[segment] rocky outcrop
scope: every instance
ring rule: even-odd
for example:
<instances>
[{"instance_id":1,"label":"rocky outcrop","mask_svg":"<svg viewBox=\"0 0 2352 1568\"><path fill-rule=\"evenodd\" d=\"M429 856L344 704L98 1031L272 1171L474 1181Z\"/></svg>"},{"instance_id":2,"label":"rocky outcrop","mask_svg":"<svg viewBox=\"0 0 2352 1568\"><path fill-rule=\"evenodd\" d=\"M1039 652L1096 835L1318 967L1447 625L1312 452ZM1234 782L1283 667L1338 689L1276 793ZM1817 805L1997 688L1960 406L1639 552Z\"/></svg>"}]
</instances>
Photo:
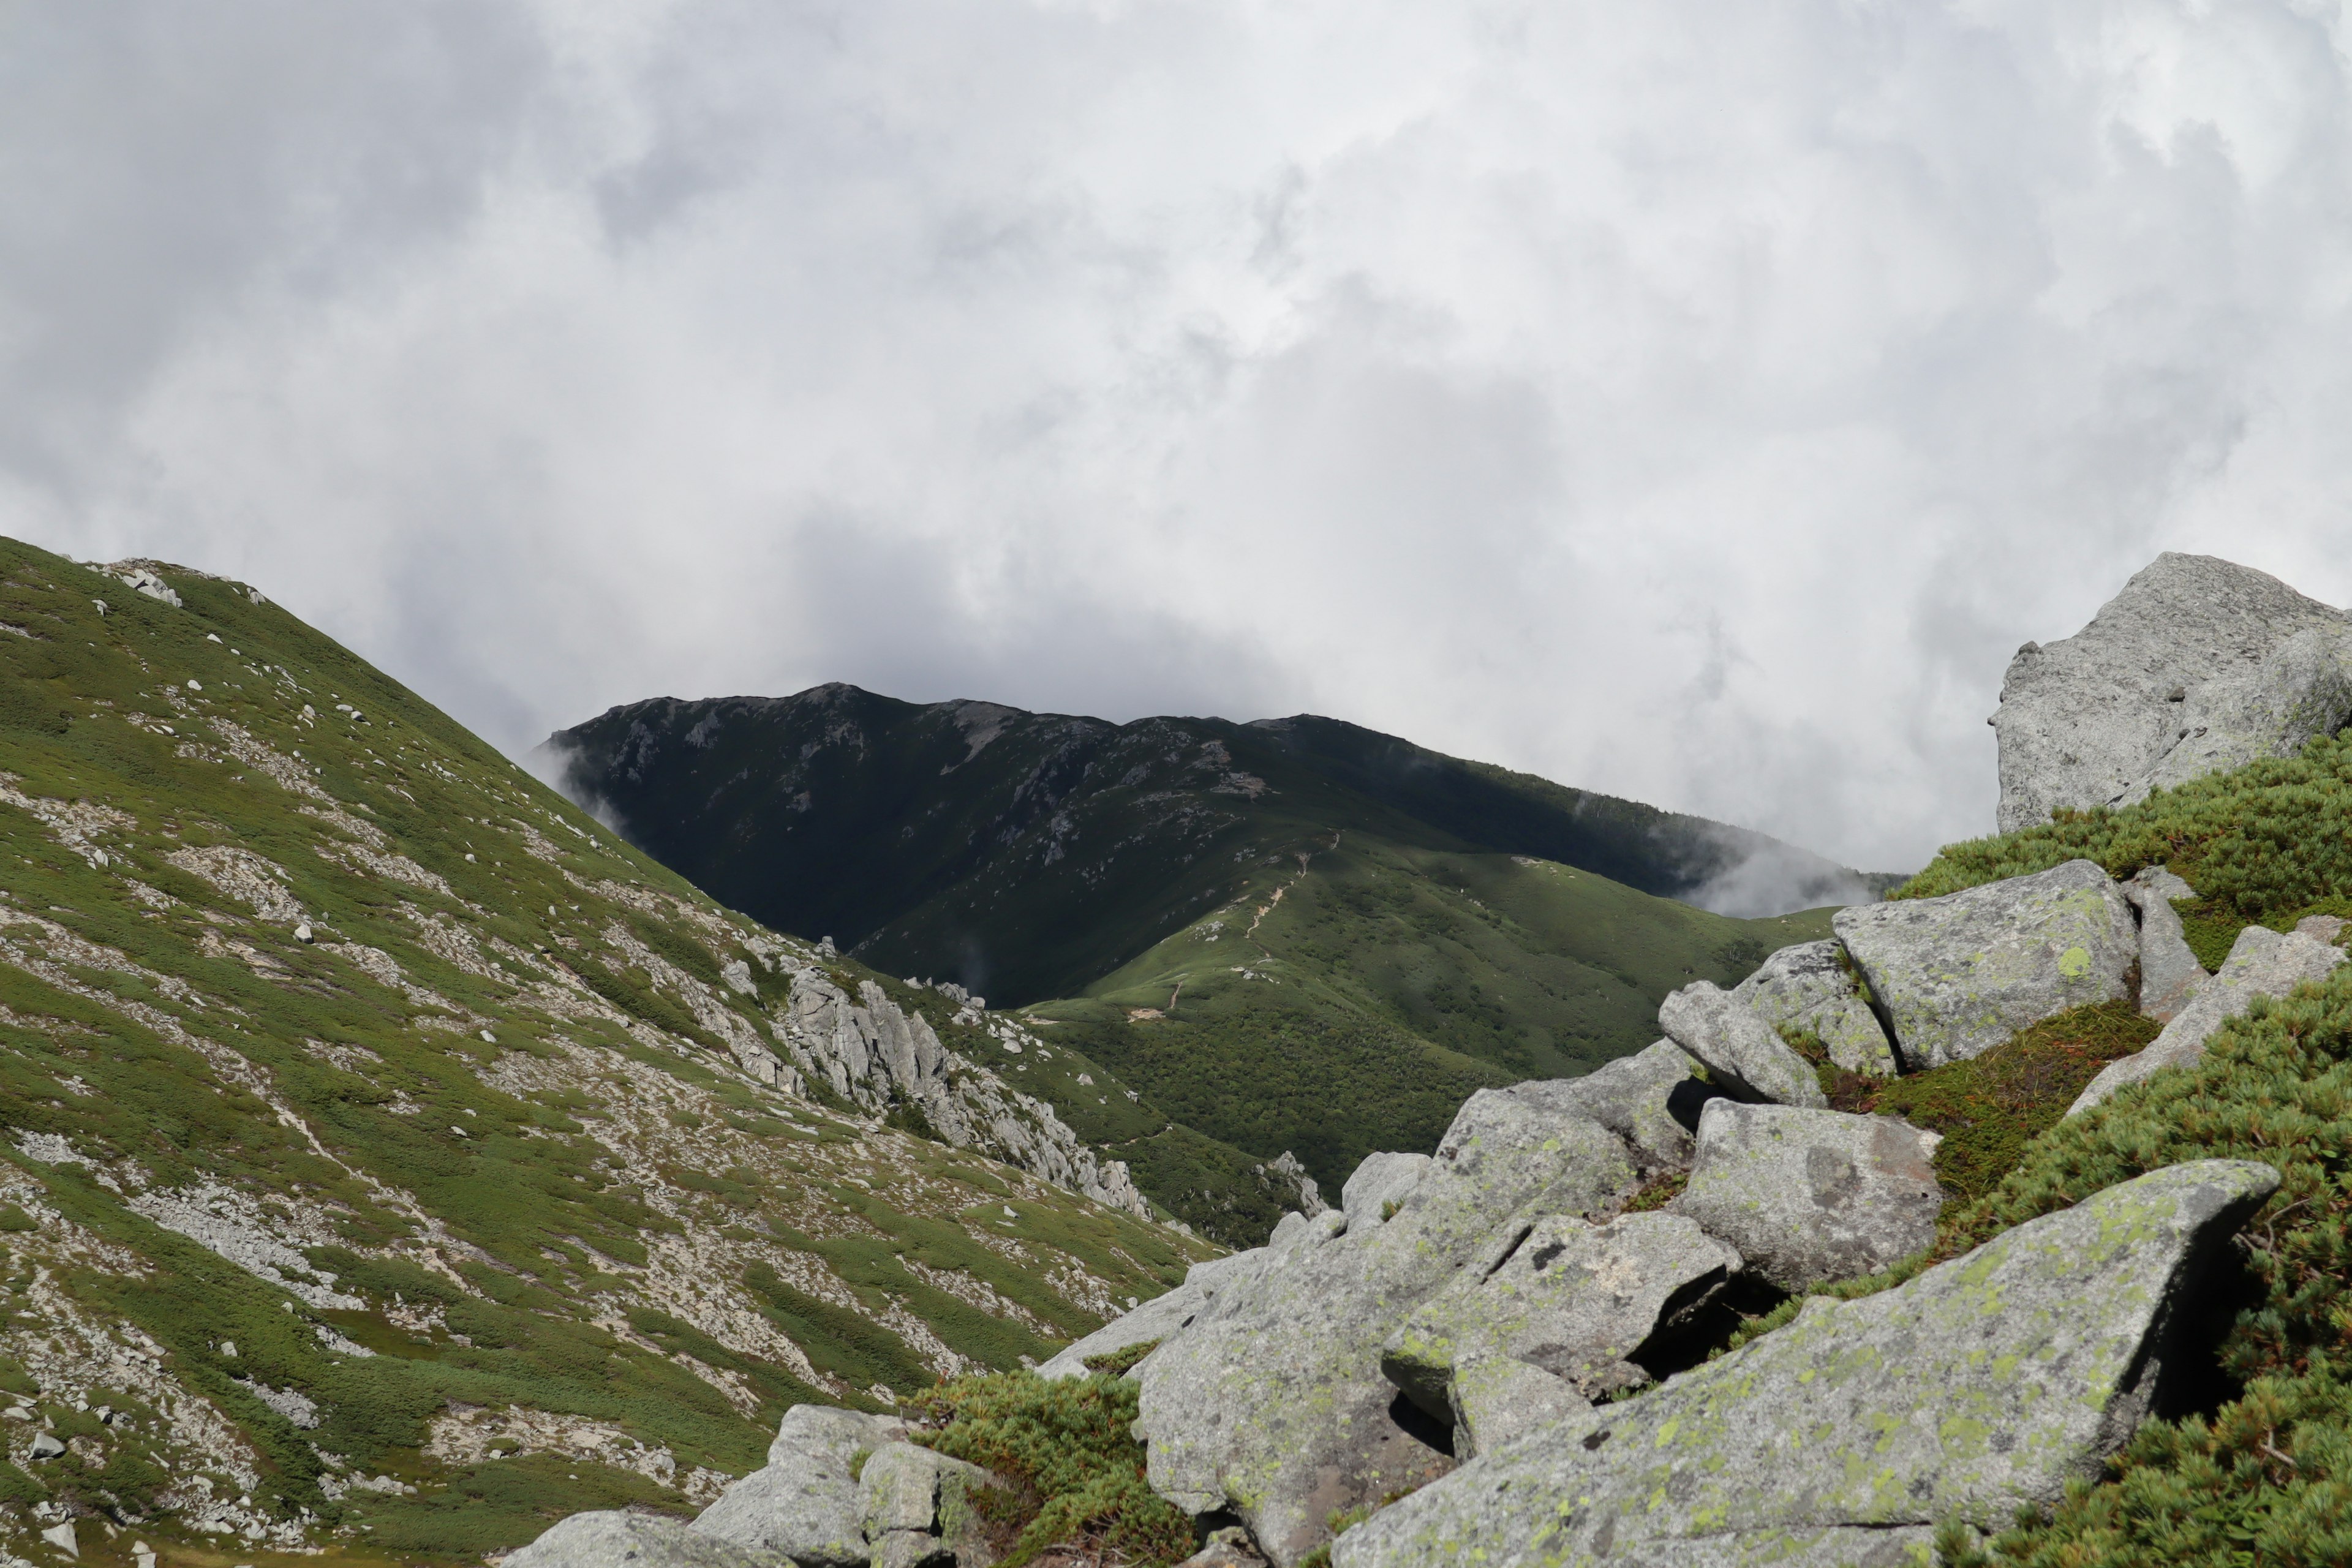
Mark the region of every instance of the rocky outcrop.
<instances>
[{"instance_id":1,"label":"rocky outcrop","mask_svg":"<svg viewBox=\"0 0 2352 1568\"><path fill-rule=\"evenodd\" d=\"M924 1016L900 1008L871 980L863 981L855 998L795 949L777 944L760 954L765 966L789 980L790 996L769 1021L772 1036L801 1073L873 1116L911 1107L945 1143L991 1155L1103 1204L1149 1219L1151 1206L1134 1185L1125 1163L1104 1159L1065 1124L1050 1105L1013 1089L997 1073L948 1048ZM1031 1052L1047 1048L1012 1021L980 1013L977 1000L960 994L964 1015Z\"/></svg>"},{"instance_id":2,"label":"rocky outcrop","mask_svg":"<svg viewBox=\"0 0 2352 1568\"><path fill-rule=\"evenodd\" d=\"M695 1532L765 1554L788 1556L799 1568L864 1568L871 1557L863 1526L858 1458L906 1437L906 1426L894 1419L842 1409L803 1405L788 1411L768 1452L768 1465L736 1482L693 1522Z\"/></svg>"},{"instance_id":3,"label":"rocky outcrop","mask_svg":"<svg viewBox=\"0 0 2352 1568\"><path fill-rule=\"evenodd\" d=\"M1136 1369L1141 1390L1137 1432L1147 1441L1152 1488L1196 1515L1227 1508L1240 1515L1273 1562L1289 1568L1323 1539L1328 1515L1421 1484L1451 1466L1443 1441L1380 1371L1381 1346L1415 1308L1446 1284L1514 1214L1589 1214L1612 1207L1638 1180L1625 1144L1594 1121L1559 1115L1557 1096L1482 1089L1462 1109L1428 1172L1389 1221L1364 1232L1291 1247L1216 1300Z\"/></svg>"},{"instance_id":4,"label":"rocky outcrop","mask_svg":"<svg viewBox=\"0 0 2352 1568\"><path fill-rule=\"evenodd\" d=\"M2346 616L2264 574L2214 558L2167 552L2137 574L2077 635L2045 646L2027 643L2010 664L1992 723L1999 737L2000 794L1997 825L2003 833L2048 820L2053 809L2130 804L2158 787L2287 751L2352 719L2352 654L2347 653Z\"/></svg>"},{"instance_id":5,"label":"rocky outcrop","mask_svg":"<svg viewBox=\"0 0 2352 1568\"><path fill-rule=\"evenodd\" d=\"M2092 1080L2067 1112L2071 1117L2101 1103L2127 1084L2144 1079L2163 1068L2189 1066L2201 1059L2210 1036L2227 1020L2245 1013L2257 996L2283 997L2302 984L2324 980L2347 957L2343 950L2319 936L2300 930L2284 934L2256 925L2241 931L2222 969L2196 986L2195 993L2153 1043L2138 1053L2109 1064Z\"/></svg>"},{"instance_id":6,"label":"rocky outcrop","mask_svg":"<svg viewBox=\"0 0 2352 1568\"><path fill-rule=\"evenodd\" d=\"M504 1559L504 1568L774 1568L774 1555L694 1531L689 1526L666 1517L616 1510L573 1513Z\"/></svg>"},{"instance_id":7,"label":"rocky outcrop","mask_svg":"<svg viewBox=\"0 0 2352 1568\"><path fill-rule=\"evenodd\" d=\"M1832 1061L1843 1070L1870 1077L1893 1077L1898 1069L1885 1029L1872 1011L1856 975L1837 941L1830 940L1788 946L1774 952L1729 995L1769 1026L1804 1030L1820 1039Z\"/></svg>"},{"instance_id":8,"label":"rocky outcrop","mask_svg":"<svg viewBox=\"0 0 2352 1568\"><path fill-rule=\"evenodd\" d=\"M1815 1071L1764 1019L1708 982L1700 981L1672 993L1660 1006L1659 1023L1670 1039L1706 1069L1712 1080L1734 1097L1750 1101L1819 1107L1828 1103Z\"/></svg>"},{"instance_id":9,"label":"rocky outcrop","mask_svg":"<svg viewBox=\"0 0 2352 1568\"><path fill-rule=\"evenodd\" d=\"M1582 1408L1592 1399L1645 1384L1651 1374L1631 1360L1661 1325L1702 1306L1742 1264L1739 1256L1681 1215L1643 1212L1596 1226L1573 1216L1551 1215L1505 1230L1500 1260L1490 1268L1467 1268L1391 1335L1382 1349L1381 1369L1415 1404L1455 1426L1455 1458L1488 1451L1547 1421Z\"/></svg>"},{"instance_id":10,"label":"rocky outcrop","mask_svg":"<svg viewBox=\"0 0 2352 1568\"><path fill-rule=\"evenodd\" d=\"M859 1510L872 1568L982 1568L993 1562L977 1500L980 1493L1002 1483L987 1471L922 1447L902 1442L877 1447L864 1463L859 1480Z\"/></svg>"},{"instance_id":11,"label":"rocky outcrop","mask_svg":"<svg viewBox=\"0 0 2352 1568\"><path fill-rule=\"evenodd\" d=\"M1367 1155L1343 1185L1341 1207L1348 1217L1349 1230L1360 1232L1383 1222L1394 1206L1400 1205L1430 1169L1433 1161L1427 1155L1400 1152L1376 1152Z\"/></svg>"},{"instance_id":12,"label":"rocky outcrop","mask_svg":"<svg viewBox=\"0 0 2352 1568\"><path fill-rule=\"evenodd\" d=\"M1833 916L1833 928L1891 1026L1905 1069L1916 1071L1978 1056L2033 1024L2071 1008L2127 996L2140 937L2124 893L2096 863L2077 859L2035 875L2011 879L1946 896L1846 909Z\"/></svg>"},{"instance_id":13,"label":"rocky outcrop","mask_svg":"<svg viewBox=\"0 0 2352 1568\"><path fill-rule=\"evenodd\" d=\"M1786 1291L1878 1272L1920 1251L1933 1241L1944 1198L1930 1160L1941 1138L1889 1117L1722 1101L1706 1106L1699 1129L1696 1157L1687 1185L1674 1208L1735 1248L1751 1271Z\"/></svg>"},{"instance_id":14,"label":"rocky outcrop","mask_svg":"<svg viewBox=\"0 0 2352 1568\"><path fill-rule=\"evenodd\" d=\"M2143 868L2121 887L2139 918L2140 1010L2143 1015L2168 1023L2178 1015L2206 974L2187 942L2174 900L2194 899L2194 891L2183 879L2159 866Z\"/></svg>"},{"instance_id":15,"label":"rocky outcrop","mask_svg":"<svg viewBox=\"0 0 2352 1568\"><path fill-rule=\"evenodd\" d=\"M1339 1537L1332 1554L1336 1568L1402 1568L1472 1560L1493 1568L1609 1562L1801 1568L1924 1561L1936 1523L1950 1516L1990 1527L2058 1499L2068 1480L2090 1477L2167 1394L2166 1380L2191 1360L2197 1289L2212 1282L2217 1250L2278 1184L2275 1172L2254 1163L2207 1161L2163 1169L2017 1228L1892 1290L1851 1303L1814 1298L1792 1323L1633 1400L1571 1416L1457 1470Z\"/></svg>"}]
</instances>

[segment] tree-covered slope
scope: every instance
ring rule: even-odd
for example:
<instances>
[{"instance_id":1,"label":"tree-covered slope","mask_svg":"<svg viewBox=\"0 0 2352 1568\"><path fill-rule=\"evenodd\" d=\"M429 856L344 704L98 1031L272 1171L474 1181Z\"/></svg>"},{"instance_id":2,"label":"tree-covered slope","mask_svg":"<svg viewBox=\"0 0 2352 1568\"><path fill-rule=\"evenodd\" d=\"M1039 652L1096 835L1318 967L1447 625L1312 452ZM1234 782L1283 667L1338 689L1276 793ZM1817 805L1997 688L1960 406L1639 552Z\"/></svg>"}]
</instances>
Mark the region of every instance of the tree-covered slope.
<instances>
[{"instance_id":1,"label":"tree-covered slope","mask_svg":"<svg viewBox=\"0 0 2352 1568\"><path fill-rule=\"evenodd\" d=\"M1249 866L1339 831L1369 835L1411 849L1528 856L1596 873L1660 898L1692 900L1764 856L1797 895L1787 907L1856 901L1875 892L1872 880L1758 834L1449 757L1339 721L1308 716L1244 724L1213 719L1151 718L1123 725L966 701L919 706L832 684L782 699L656 700L618 708L549 740L574 793L606 808L633 842L730 905L805 938L828 935L881 970L952 978L1006 1005L1075 994L1244 891Z\"/></svg>"},{"instance_id":2,"label":"tree-covered slope","mask_svg":"<svg viewBox=\"0 0 2352 1568\"><path fill-rule=\"evenodd\" d=\"M1072 1189L1118 1196L1118 1178L1019 1085L1024 1072L1069 1070L1017 1027L760 927L645 858L401 687L245 587L169 566L100 571L0 542L0 1549L48 1561L32 1531L75 1521L85 1558L121 1561L135 1534L175 1562L228 1563L332 1541L352 1562L475 1561L582 1507L687 1504L758 1463L782 1408L805 1399L868 1404L949 1373L1019 1364L1173 1282L1208 1247ZM985 1122L1011 1165L939 1141ZM827 1080L844 1054L867 1064L866 1077Z\"/></svg>"}]
</instances>

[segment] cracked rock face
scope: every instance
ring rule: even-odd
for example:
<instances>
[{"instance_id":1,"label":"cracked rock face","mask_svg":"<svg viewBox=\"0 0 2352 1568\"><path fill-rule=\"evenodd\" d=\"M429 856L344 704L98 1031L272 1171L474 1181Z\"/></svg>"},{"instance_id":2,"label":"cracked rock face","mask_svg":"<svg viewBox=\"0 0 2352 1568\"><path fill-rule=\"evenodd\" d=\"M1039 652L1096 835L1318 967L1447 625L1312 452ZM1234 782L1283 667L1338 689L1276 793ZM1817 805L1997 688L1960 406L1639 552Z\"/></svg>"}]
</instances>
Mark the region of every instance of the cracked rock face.
<instances>
[{"instance_id":1,"label":"cracked rock face","mask_svg":"<svg viewBox=\"0 0 2352 1568\"><path fill-rule=\"evenodd\" d=\"M1496 1568L1625 1563L1828 1568L1843 1563L1925 1562L1936 1522L1950 1516L1990 1527L2059 1498L2068 1479L2091 1477L2158 1402L2162 1370L2189 1362L2202 1314L2194 1290L2215 1273L2216 1254L2278 1183L2267 1165L2208 1160L2163 1169L2025 1225L1893 1290L1851 1303L1815 1298L1790 1325L1632 1400L1570 1417L1454 1472L1338 1538L1335 1568L1405 1568L1469 1561Z\"/></svg>"},{"instance_id":2,"label":"cracked rock face","mask_svg":"<svg viewBox=\"0 0 2352 1568\"><path fill-rule=\"evenodd\" d=\"M2122 890L2095 862L2079 858L2032 876L2014 878L1942 897L1845 909L1833 917L1833 928L1893 1026L1896 1050L1907 1070L1917 1071L1979 1056L2026 1027L2071 1008L2126 997L2139 949L2139 931Z\"/></svg>"},{"instance_id":3,"label":"cracked rock face","mask_svg":"<svg viewBox=\"0 0 2352 1568\"><path fill-rule=\"evenodd\" d=\"M2166 552L2137 575L2077 635L2048 645L2026 644L2009 666L1993 724L1999 738L2000 792L1997 827L2003 833L2047 821L2054 808L2131 803L2151 789L2290 750L2352 718L2352 655L2347 654L2346 616L2264 574L2212 557Z\"/></svg>"},{"instance_id":4,"label":"cracked rock face","mask_svg":"<svg viewBox=\"0 0 2352 1568\"><path fill-rule=\"evenodd\" d=\"M2302 984L2324 980L2347 957L2343 950L2316 935L2300 930L2284 934L2252 925L2241 931L2222 969L2202 982L2154 1042L2138 1053L2109 1064L2091 1082L2066 1113L2071 1117L2098 1104L2129 1083L2139 1081L2165 1067L2188 1067L2201 1059L2210 1037L2226 1020L2244 1014L2257 996L2283 997Z\"/></svg>"},{"instance_id":5,"label":"cracked rock face","mask_svg":"<svg viewBox=\"0 0 2352 1568\"><path fill-rule=\"evenodd\" d=\"M1445 1285L1515 1214L1583 1214L1612 1206L1639 1180L1627 1147L1610 1131L1579 1114L1564 1114L1548 1084L1474 1095L1441 1143L1432 1167L1386 1224L1281 1251L1202 1310L1190 1329L1141 1363L1139 1436L1146 1439L1152 1489L1196 1515L1228 1507L1240 1515L1275 1563L1290 1568L1325 1538L1328 1515L1412 1487L1450 1468L1452 1459L1421 1435L1432 1425L1400 1396L1380 1370L1381 1346L1415 1308Z\"/></svg>"},{"instance_id":6,"label":"cracked rock face","mask_svg":"<svg viewBox=\"0 0 2352 1568\"><path fill-rule=\"evenodd\" d=\"M1890 1117L1710 1101L1702 1116L1695 1169L1674 1210L1736 1249L1750 1271L1793 1293L1816 1284L1874 1274L1919 1252L1933 1241L1944 1198L1930 1161L1940 1138Z\"/></svg>"},{"instance_id":7,"label":"cracked rock face","mask_svg":"<svg viewBox=\"0 0 2352 1568\"><path fill-rule=\"evenodd\" d=\"M1786 1026L1809 1031L1820 1038L1832 1061L1844 1070L1870 1077L1893 1077L1898 1068L1887 1037L1834 939L1780 948L1729 994L1774 1028Z\"/></svg>"},{"instance_id":8,"label":"cracked rock face","mask_svg":"<svg viewBox=\"0 0 2352 1568\"><path fill-rule=\"evenodd\" d=\"M1420 1405L1456 1425L1456 1458L1486 1452L1533 1427L1536 1411L1559 1416L1584 1407L1591 1398L1646 1384L1650 1375L1629 1360L1664 1321L1701 1305L1741 1265L1739 1257L1686 1218L1668 1213L1626 1215L1601 1226L1568 1215L1547 1215L1511 1228L1518 1238L1493 1268L1466 1268L1438 1295L1412 1315L1384 1344L1381 1364L1385 1374Z\"/></svg>"},{"instance_id":9,"label":"cracked rock face","mask_svg":"<svg viewBox=\"0 0 2352 1568\"><path fill-rule=\"evenodd\" d=\"M1827 1104L1816 1071L1762 1017L1710 983L1700 980L1670 994L1660 1006L1659 1023L1671 1040L1707 1069L1715 1081L1745 1100L1817 1107Z\"/></svg>"}]
</instances>

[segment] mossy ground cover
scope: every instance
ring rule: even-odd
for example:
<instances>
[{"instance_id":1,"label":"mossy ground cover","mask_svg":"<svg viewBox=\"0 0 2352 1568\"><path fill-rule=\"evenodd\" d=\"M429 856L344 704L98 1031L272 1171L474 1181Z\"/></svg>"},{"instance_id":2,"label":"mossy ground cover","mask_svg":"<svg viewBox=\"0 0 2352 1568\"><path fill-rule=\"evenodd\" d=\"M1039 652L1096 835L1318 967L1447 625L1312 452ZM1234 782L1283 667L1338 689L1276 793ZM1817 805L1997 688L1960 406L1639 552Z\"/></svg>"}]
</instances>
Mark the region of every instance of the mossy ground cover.
<instances>
[{"instance_id":1,"label":"mossy ground cover","mask_svg":"<svg viewBox=\"0 0 2352 1568\"><path fill-rule=\"evenodd\" d=\"M635 949L709 985L769 934L698 894L382 674L238 585L168 570L180 608L43 552L0 542L0 1371L64 1431L86 1418L60 1391L140 1413L59 1461L0 1469L9 1540L37 1501L135 1526L175 1562L205 1560L200 1539L171 1522L196 1476L257 1526L415 1562L478 1558L576 1509L628 1502L684 1509L690 1475L737 1475L758 1463L782 1408L803 1400L868 1404L877 1384L908 1393L956 1367L1013 1367L1092 1327L1122 1297L1158 1294L1207 1250L1010 1171L750 1082ZM436 1459L431 1436L465 1410L524 1413L673 1460L675 1487L595 1460L584 1437ZM275 1280L163 1223L222 1203L222 1232L278 1238ZM782 983L763 972L757 999L724 990L721 1002L761 1034ZM109 1370L145 1345L165 1397L145 1397ZM198 872L225 854L257 870L241 891ZM198 1440L174 1409L216 1408L228 1436ZM390 1474L415 1494L350 1490L352 1474Z\"/></svg>"}]
</instances>

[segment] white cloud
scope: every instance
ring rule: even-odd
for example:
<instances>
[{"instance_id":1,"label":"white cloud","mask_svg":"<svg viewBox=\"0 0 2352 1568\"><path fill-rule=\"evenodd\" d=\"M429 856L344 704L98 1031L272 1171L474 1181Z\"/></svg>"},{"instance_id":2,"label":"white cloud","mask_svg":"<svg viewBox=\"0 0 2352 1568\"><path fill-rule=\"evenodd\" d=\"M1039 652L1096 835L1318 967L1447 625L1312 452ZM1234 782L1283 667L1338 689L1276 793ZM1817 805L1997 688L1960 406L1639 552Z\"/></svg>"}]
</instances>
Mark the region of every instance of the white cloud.
<instances>
[{"instance_id":1,"label":"white cloud","mask_svg":"<svg viewBox=\"0 0 2352 1568\"><path fill-rule=\"evenodd\" d=\"M0 149L16 199L0 220L0 526L79 554L156 553L249 576L520 753L552 726L641 695L787 690L822 679L1103 713L1327 711L1457 752L1763 828L1860 865L1898 868L1990 823L1993 693L2014 646L2070 632L2158 548L2207 549L2346 602L2352 224L2341 12L2297 4L247 4L202 11L154 2L18 13Z\"/></svg>"}]
</instances>

